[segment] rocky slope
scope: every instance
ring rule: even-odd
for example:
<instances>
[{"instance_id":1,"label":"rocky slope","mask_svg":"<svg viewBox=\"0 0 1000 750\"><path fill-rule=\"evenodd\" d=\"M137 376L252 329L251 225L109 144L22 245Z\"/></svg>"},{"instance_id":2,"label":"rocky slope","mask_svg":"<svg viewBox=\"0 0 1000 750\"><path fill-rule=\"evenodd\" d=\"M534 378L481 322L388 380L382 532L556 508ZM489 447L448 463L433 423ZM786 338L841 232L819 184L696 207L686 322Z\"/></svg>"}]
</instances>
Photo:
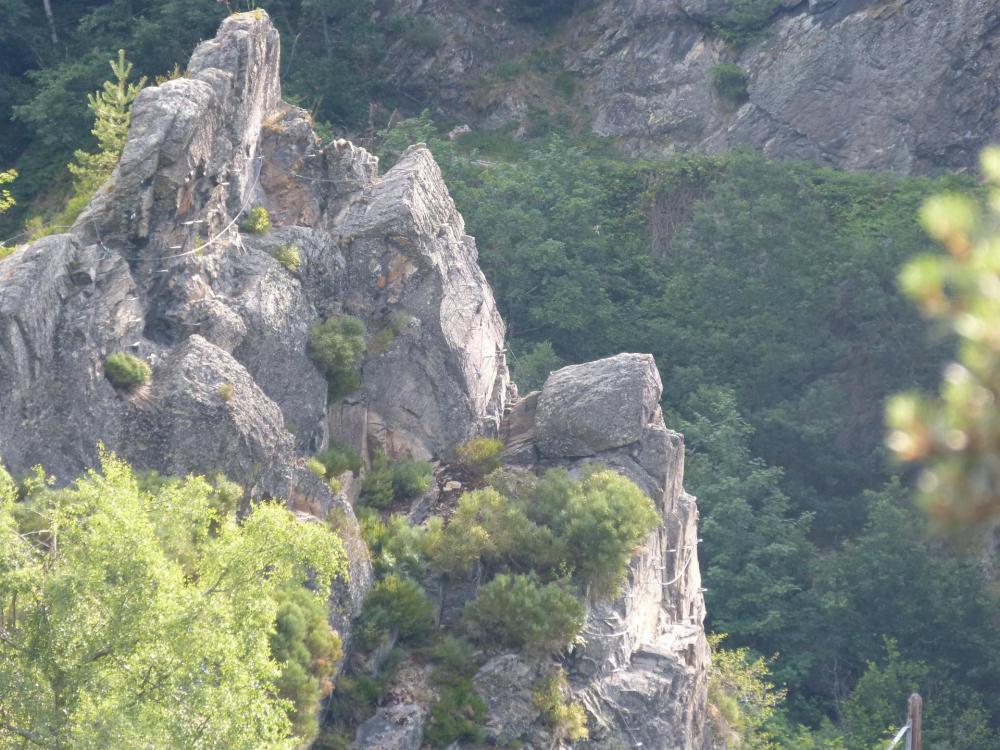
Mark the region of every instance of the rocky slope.
<instances>
[{"instance_id":1,"label":"rocky slope","mask_svg":"<svg viewBox=\"0 0 1000 750\"><path fill-rule=\"evenodd\" d=\"M992 0L790 0L776 3L765 28L738 43L727 44L713 27L739 4L732 0L598 0L576 3L576 12L549 35L515 19L511 2L468 3L461 0L397 0L400 10L430 17L442 31L440 47L431 52L398 46L388 54L383 74L413 98L430 104L442 118L458 118L475 127L529 129L540 115L570 115L595 132L618 139L628 152L652 154L684 150L718 152L746 143L773 157L806 159L846 169L886 169L914 173L969 167L984 144L1000 139L1000 7ZM721 62L733 62L747 73L746 99L736 102L719 95L710 83L712 69Z\"/></svg>"},{"instance_id":2,"label":"rocky slope","mask_svg":"<svg viewBox=\"0 0 1000 750\"><path fill-rule=\"evenodd\" d=\"M143 91L135 105L128 140L117 171L68 233L44 238L0 262L0 456L15 474L40 463L64 482L96 462L98 440L139 467L175 474L222 471L246 487L249 498L280 497L308 517L339 511L351 560L351 583L333 602L331 618L346 634L373 576L352 510L358 486L346 473L339 495L305 468L305 457L337 438L367 456L377 447L393 455L445 459L456 444L473 435L503 435L510 464L535 469L599 460L634 479L655 501L664 521L631 562L627 585L618 599L592 606L582 643L567 657L574 692L588 707L594 745L694 750L702 746L708 653L703 630L694 500L682 492L683 439L665 427L659 407L662 384L649 355L626 355L554 372L540 393L517 398L504 361L504 325L477 262L476 251L428 149L415 145L382 177L375 157L345 141L320 145L306 113L281 101L278 76L279 38L265 13L255 12L227 18L216 38L197 47L185 77ZM341 403L330 403L326 381L306 353L310 325L339 312L361 318L370 339L360 389ZM531 692L519 669L500 668L521 657L511 653L487 664L477 679L491 704L491 727L529 743L539 718L531 703L510 730L504 694ZM417 746L426 705L402 699L388 705L358 735L359 747ZM129 391L116 390L104 376L105 357L119 351L134 353L152 364L152 383ZM240 231L249 208L267 207L274 227L262 236ZM285 244L298 247L301 264L287 269L272 254Z\"/></svg>"}]
</instances>

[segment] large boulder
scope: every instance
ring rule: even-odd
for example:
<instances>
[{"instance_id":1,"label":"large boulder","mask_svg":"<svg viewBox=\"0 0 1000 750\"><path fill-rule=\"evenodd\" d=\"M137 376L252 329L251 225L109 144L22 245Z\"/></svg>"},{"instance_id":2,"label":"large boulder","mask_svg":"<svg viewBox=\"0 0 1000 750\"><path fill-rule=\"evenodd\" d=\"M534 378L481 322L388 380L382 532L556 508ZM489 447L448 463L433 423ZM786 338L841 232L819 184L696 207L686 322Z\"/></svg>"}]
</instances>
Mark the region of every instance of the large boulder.
<instances>
[{"instance_id":1,"label":"large boulder","mask_svg":"<svg viewBox=\"0 0 1000 750\"><path fill-rule=\"evenodd\" d=\"M535 438L544 458L567 458L589 456L639 441L645 429L659 409L659 396L662 391L660 377L652 356L647 354L622 354L589 363L562 368L549 375L539 396L535 421Z\"/></svg>"}]
</instances>

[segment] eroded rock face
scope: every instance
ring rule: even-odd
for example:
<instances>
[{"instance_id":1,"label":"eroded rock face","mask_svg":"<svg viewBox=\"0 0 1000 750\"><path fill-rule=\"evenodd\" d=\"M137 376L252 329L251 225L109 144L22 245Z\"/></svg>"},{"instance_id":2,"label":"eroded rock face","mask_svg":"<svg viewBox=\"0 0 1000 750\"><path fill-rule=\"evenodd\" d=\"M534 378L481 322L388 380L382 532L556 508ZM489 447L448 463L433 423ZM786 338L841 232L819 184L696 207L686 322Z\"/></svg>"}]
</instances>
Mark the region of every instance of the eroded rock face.
<instances>
[{"instance_id":1,"label":"eroded rock face","mask_svg":"<svg viewBox=\"0 0 1000 750\"><path fill-rule=\"evenodd\" d=\"M41 463L64 483L96 463L99 440L138 467L174 474L221 471L245 486L251 498L281 497L302 514L322 517L334 509L350 552L352 577L334 606L334 620L345 625L358 610L372 577L351 505L304 469L305 455L325 447L332 433L365 454L379 442L393 455L438 456L472 434L496 432L509 386L503 350L504 327L489 288L476 263L476 251L428 150L416 146L382 178L374 156L344 141L320 145L305 111L281 102L278 73L279 38L266 13L231 15L215 38L197 47L185 77L143 91L134 106L132 124L118 169L67 234L45 238L0 261L0 456L15 474ZM365 323L371 351L363 364L363 387L345 404L329 404L325 379L306 354L309 326L336 313L357 315ZM152 364L152 383L128 391L116 390L103 375L103 360L119 350L134 353ZM263 236L244 233L239 226L254 206L270 208L273 228ZM299 267L286 268L273 257L278 248L296 247ZM377 337L387 323L401 323L393 337Z\"/></svg>"},{"instance_id":2,"label":"eroded rock face","mask_svg":"<svg viewBox=\"0 0 1000 750\"><path fill-rule=\"evenodd\" d=\"M503 654L490 660L477 673L473 682L476 690L483 698L487 706L485 728L490 741L499 746L504 746L525 735L541 714L533 698L533 688L541 673L539 660L532 662L517 654Z\"/></svg>"},{"instance_id":3,"label":"eroded rock face","mask_svg":"<svg viewBox=\"0 0 1000 750\"><path fill-rule=\"evenodd\" d=\"M265 14L235 14L194 55L187 77L144 91L136 103L127 145L117 171L68 234L44 238L0 262L0 455L15 474L41 462L64 483L96 463L98 440L137 466L174 474L221 471L245 486L251 498L280 497L307 523L327 517L344 537L352 576L335 590L330 617L350 646L349 626L372 582L371 564L351 506L359 483L345 477L338 495L304 466L307 456L337 438L364 454L379 446L393 456L446 457L457 443L475 434L503 435L509 462L540 471L557 465L579 473L587 461L599 461L631 478L650 495L665 520L633 559L620 597L591 606L583 640L566 661L573 691L590 711L593 743L698 750L702 737L707 659L696 553L696 507L682 489L683 441L662 423L659 376L651 356L628 354L555 372L540 392L513 403L504 355L504 326L470 238L427 148L415 146L381 178L374 156L344 141L320 145L304 111L281 102L277 75L278 37ZM549 742L530 695L539 665L510 654L486 664L475 680L490 700L491 730L498 743L521 738L531 747ZM306 353L309 327L341 313L356 316L365 324L368 346L359 390L340 403L329 403L325 381ZM357 735L358 747L417 749L430 700L426 674L399 688ZM152 383L130 390L116 390L103 375L104 359L121 350L143 357L152 365ZM239 224L254 205L269 208L273 229L262 235L245 234ZM273 256L294 245L300 263L286 268Z\"/></svg>"},{"instance_id":4,"label":"eroded rock face","mask_svg":"<svg viewBox=\"0 0 1000 750\"><path fill-rule=\"evenodd\" d=\"M599 462L629 477L651 497L663 521L630 562L625 583L615 600L591 603L580 643L572 649L566 661L575 698L583 702L590 716L591 744L597 747L639 746L669 750L700 750L705 740L704 712L709 651L702 625L705 613L697 555L697 509L694 499L683 491L683 438L665 426L659 404L663 390L654 360L650 355L624 354L601 360L552 372L541 390L514 403L504 423L507 462L540 470L561 466L579 474L589 462Z\"/></svg>"},{"instance_id":5,"label":"eroded rock face","mask_svg":"<svg viewBox=\"0 0 1000 750\"><path fill-rule=\"evenodd\" d=\"M427 712L420 705L409 704L397 704L382 708L360 726L356 739L356 747L360 750L417 750L421 747L423 727Z\"/></svg>"},{"instance_id":6,"label":"eroded rock face","mask_svg":"<svg viewBox=\"0 0 1000 750\"><path fill-rule=\"evenodd\" d=\"M598 0L561 24L554 37L543 37L534 26L517 21L512 2L484 5L453 0L398 3L402 8L431 18L442 31L442 45L432 52L396 46L385 66L389 80L419 95L439 113L481 128L526 131L534 111L585 113L595 133L616 138L630 153L659 154L690 150L713 153L746 143L773 157L803 159L847 169L882 169L921 173L973 166L981 148L1000 137L996 106L1000 96L1000 6L992 0L782 0L765 26L743 46L728 46L711 28L738 5L730 0ZM748 100L735 103L719 96L710 84L711 69L721 62L733 62L748 73ZM561 71L575 83L571 94L544 82ZM551 48L541 76L532 68L531 51ZM513 76L499 72L519 60L528 72Z\"/></svg>"}]
</instances>

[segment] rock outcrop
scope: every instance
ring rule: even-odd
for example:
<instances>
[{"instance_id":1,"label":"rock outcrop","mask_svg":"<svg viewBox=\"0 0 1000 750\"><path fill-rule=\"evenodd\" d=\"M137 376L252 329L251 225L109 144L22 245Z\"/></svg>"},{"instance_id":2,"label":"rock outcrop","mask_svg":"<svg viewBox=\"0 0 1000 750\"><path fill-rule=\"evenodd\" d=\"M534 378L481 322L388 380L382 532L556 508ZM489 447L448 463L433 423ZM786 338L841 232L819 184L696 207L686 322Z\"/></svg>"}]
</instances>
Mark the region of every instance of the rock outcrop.
<instances>
[{"instance_id":1,"label":"rock outcrop","mask_svg":"<svg viewBox=\"0 0 1000 750\"><path fill-rule=\"evenodd\" d=\"M0 455L15 474L41 463L63 483L96 463L98 441L138 466L176 474L222 471L245 485L251 497L285 497L296 507L321 516L337 506L353 525L351 505L305 471L303 455L325 447L331 435L365 453L377 444L394 456L439 457L470 435L497 431L509 383L503 353L504 329L469 236L427 149L415 146L382 178L374 157L344 141L321 147L305 112L281 102L278 76L279 36L264 13L253 12L227 18L215 38L197 47L186 76L143 91L134 105L132 125L118 169L68 233L45 238L0 262ZM345 404L328 404L326 381L306 352L309 327L327 316L345 313L360 317L374 342L363 365L363 387ZM103 360L118 350L133 353L152 364L152 383L132 390L119 391L104 377ZM362 544L353 557L348 609L356 612L372 575ZM239 225L256 205L271 209L274 228L264 236L242 232ZM281 245L297 247L300 267L287 270L272 255ZM392 337L377 335L392 324Z\"/></svg>"},{"instance_id":2,"label":"rock outcrop","mask_svg":"<svg viewBox=\"0 0 1000 750\"><path fill-rule=\"evenodd\" d=\"M232 15L194 54L187 76L144 91L135 104L128 140L116 172L67 234L46 237L0 262L0 456L15 474L41 463L63 483L96 463L98 440L137 466L174 474L222 471L246 487L249 499L281 497L307 521L335 513L351 562L351 580L336 592L330 619L346 634L372 581L371 565L353 513L356 481L337 494L305 467L306 457L337 439L369 457L376 448L398 457L446 459L455 445L474 435L502 435L509 463L535 470L561 465L575 472L594 459L628 475L651 496L664 521L630 563L628 579L618 599L591 606L583 641L567 659L572 689L591 714L592 745L699 750L702 740L707 660L696 551L696 508L682 488L683 442L662 423L660 379L651 356L628 354L554 372L541 392L518 399L506 373L503 320L477 261L477 252L428 149L414 145L381 177L375 157L345 141L320 145L305 111L281 102L278 75L279 38L265 13ZM543 737L527 678L534 668L515 655L494 658L474 680L490 694L493 735L498 743ZM308 354L309 329L317 322L345 313L363 322L368 346L357 392L331 403L325 379ZM358 747L418 748L428 705L411 690L400 690L357 733ZM129 352L151 364L152 382L129 389L115 388L104 375L105 357L115 352ZM245 232L240 225L256 206L268 209L273 227L263 235ZM283 265L276 256L294 247L299 262Z\"/></svg>"},{"instance_id":3,"label":"rock outcrop","mask_svg":"<svg viewBox=\"0 0 1000 750\"><path fill-rule=\"evenodd\" d=\"M773 157L803 159L847 169L886 169L915 174L971 166L984 145L1000 138L1000 6L992 0L785 0L773 3L774 12L763 28L730 45L713 29L737 5L731 0L601 0L583 4L549 36L516 19L514 3L477 4L451 0L399 0L398 10L429 16L442 31L442 45L432 52L396 45L384 64L384 76L443 115L486 129L510 128L523 133L539 113L583 115L594 132L617 139L629 153L657 154L693 150L715 153L746 143ZM711 86L711 70L721 62L733 62L747 73L747 97L736 101L721 96Z\"/></svg>"},{"instance_id":4,"label":"rock outcrop","mask_svg":"<svg viewBox=\"0 0 1000 750\"><path fill-rule=\"evenodd\" d=\"M665 427L659 403L663 391L655 363L650 355L623 354L603 360L567 367L550 374L541 391L514 403L504 429L510 462L541 469L562 466L575 473L594 461L623 473L648 493L663 520L630 563L627 579L616 599L591 605L580 644L573 649L567 662L574 694L583 701L592 719L590 744L599 747L653 747L668 750L697 750L703 746L709 652L702 624L705 614L697 556L697 509L694 499L683 491L683 438Z\"/></svg>"}]
</instances>

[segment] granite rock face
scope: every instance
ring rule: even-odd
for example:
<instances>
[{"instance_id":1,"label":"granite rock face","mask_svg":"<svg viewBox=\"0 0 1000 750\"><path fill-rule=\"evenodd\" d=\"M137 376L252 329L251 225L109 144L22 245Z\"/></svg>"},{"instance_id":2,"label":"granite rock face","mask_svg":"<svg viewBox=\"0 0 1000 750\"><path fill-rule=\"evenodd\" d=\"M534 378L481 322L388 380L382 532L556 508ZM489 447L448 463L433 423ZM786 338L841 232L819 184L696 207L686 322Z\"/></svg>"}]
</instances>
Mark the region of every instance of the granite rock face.
<instances>
[{"instance_id":1,"label":"granite rock face","mask_svg":"<svg viewBox=\"0 0 1000 750\"><path fill-rule=\"evenodd\" d=\"M336 610L343 624L356 612L371 581L371 569L349 502L304 470L305 455L325 447L332 434L363 453L379 445L392 455L440 456L469 436L497 431L508 389L503 325L469 237L428 150L415 146L381 178L376 158L345 141L320 145L305 112L282 102L278 77L279 37L264 12L231 15L193 55L186 77L144 90L134 105L131 129L117 170L67 234L46 237L0 262L0 456L15 474L41 463L63 483L96 463L98 441L138 466L175 474L222 471L245 487L251 498L280 497L304 513L322 517L335 508L342 513L351 554L351 579ZM309 326L334 314L354 314L364 322L370 350L362 366L362 388L345 403L329 403L325 379L306 353ZM104 376L103 360L118 350L141 356L152 365L152 383L127 391L116 390ZM273 228L263 235L247 234L240 224L256 205L269 209ZM286 269L273 257L277 248L293 246L299 251L300 266ZM377 336L390 323L397 334Z\"/></svg>"},{"instance_id":2,"label":"granite rock face","mask_svg":"<svg viewBox=\"0 0 1000 750\"><path fill-rule=\"evenodd\" d=\"M265 13L253 12L228 17L215 39L198 46L186 77L145 90L136 102L125 151L114 174L67 234L46 237L0 261L0 453L14 474L41 463L64 483L96 463L98 440L136 466L173 474L222 471L246 488L249 499L282 497L305 523L334 514L350 560L351 580L337 584L330 616L350 647L350 625L372 583L371 563L352 508L360 482L345 475L340 494L306 468L307 456L338 439L368 458L376 448L396 457L447 459L455 445L475 434L503 437L508 463L536 471L558 466L580 473L588 461L599 461L629 477L648 493L664 520L634 557L620 597L591 605L582 642L564 659L573 694L588 707L594 746L636 745L673 750L701 750L708 659L696 551L696 506L682 488L683 440L665 427L659 405L662 388L655 364L649 355L627 354L554 372L540 393L517 399L504 362L505 329L489 286L477 264L477 252L428 149L417 144L381 177L375 157L345 141L320 144L305 111L281 102L278 78L279 38ZM510 653L487 663L474 680L490 698L491 731L497 740L547 748L551 742L531 696L539 666ZM367 345L359 390L339 402L330 402L326 382L307 354L308 329L321 320L346 313L364 323ZM433 691L417 669L397 673L399 683L355 738L357 747L417 749ZM104 374L104 360L114 352L130 352L151 364L152 382L126 390L114 388ZM248 234L240 225L253 206L268 209L273 227L263 234ZM274 256L295 247L300 262L287 267Z\"/></svg>"},{"instance_id":3,"label":"granite rock face","mask_svg":"<svg viewBox=\"0 0 1000 750\"><path fill-rule=\"evenodd\" d=\"M625 354L563 369L551 373L540 392L514 401L504 422L505 457L509 463L537 470L561 467L578 474L591 462L599 462L629 477L649 495L663 520L630 562L625 583L614 600L591 603L581 639L565 660L574 697L583 703L589 715L592 747L649 747L665 750L700 750L705 744L705 708L709 651L702 624L705 614L697 555L697 509L694 499L683 490L683 437L665 426L659 404L662 388L654 360L649 355Z\"/></svg>"},{"instance_id":4,"label":"granite rock face","mask_svg":"<svg viewBox=\"0 0 1000 750\"><path fill-rule=\"evenodd\" d=\"M638 441L650 420L659 410L659 397L663 389L652 355L624 354L594 362L564 368L552 374L547 380L539 398L535 420L536 440L541 454L547 458L567 458L591 456L609 449L625 446Z\"/></svg>"},{"instance_id":5,"label":"granite rock face","mask_svg":"<svg viewBox=\"0 0 1000 750\"><path fill-rule=\"evenodd\" d=\"M441 31L442 44L434 51L394 48L383 66L385 77L443 115L461 120L477 128L527 130L539 112L560 113L589 123L594 132L615 138L629 153L658 154L692 150L715 153L746 143L773 157L803 159L846 169L888 169L911 174L971 167L983 145L1000 138L1000 5L990 0L785 0L777 2L763 29L730 46L712 27L736 6L731 0L597 0L583 5L547 36L517 18L513 2L482 4L448 0L399 1L400 10L431 18ZM747 98L733 102L719 95L711 85L711 70L721 62L733 62L747 73ZM541 49L548 56L542 69L534 65ZM511 75L512 62L523 71Z\"/></svg>"},{"instance_id":6,"label":"granite rock face","mask_svg":"<svg viewBox=\"0 0 1000 750\"><path fill-rule=\"evenodd\" d=\"M356 747L360 750L417 750L421 747L423 729L426 713L419 705L409 703L393 705L379 709L374 715L360 726L356 738Z\"/></svg>"},{"instance_id":7,"label":"granite rock face","mask_svg":"<svg viewBox=\"0 0 1000 750\"><path fill-rule=\"evenodd\" d=\"M504 746L524 736L541 715L533 699L533 687L541 672L539 661L533 663L518 654L508 653L493 658L478 671L473 681L475 689L483 698L487 707L485 726L488 738L495 745Z\"/></svg>"}]
</instances>

